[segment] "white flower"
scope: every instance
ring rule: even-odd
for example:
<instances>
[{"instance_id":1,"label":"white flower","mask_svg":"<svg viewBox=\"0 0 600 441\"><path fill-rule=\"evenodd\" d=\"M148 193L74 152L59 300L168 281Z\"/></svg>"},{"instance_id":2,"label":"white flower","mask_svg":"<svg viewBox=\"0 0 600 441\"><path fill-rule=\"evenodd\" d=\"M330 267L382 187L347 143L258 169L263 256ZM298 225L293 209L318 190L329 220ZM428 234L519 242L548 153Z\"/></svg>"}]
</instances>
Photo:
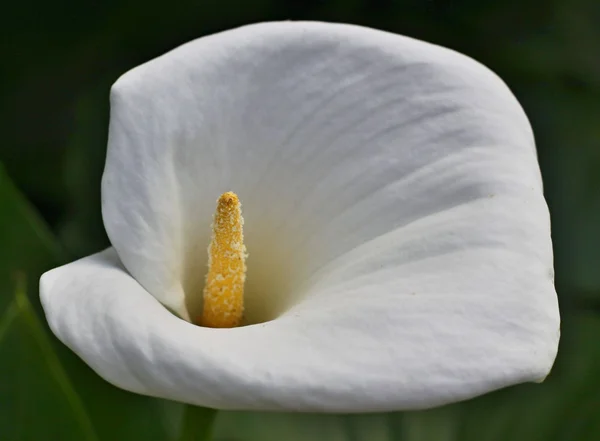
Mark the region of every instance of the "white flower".
<instances>
[{"instance_id":1,"label":"white flower","mask_svg":"<svg viewBox=\"0 0 600 441\"><path fill-rule=\"evenodd\" d=\"M195 40L126 73L113 87L108 154L102 188L104 221L113 248L50 271L41 279L41 296L49 324L58 337L109 382L127 390L215 408L320 411L379 411L422 408L464 399L519 382L543 380L554 362L559 336L559 315L554 285L549 219L531 130L524 112L503 82L482 65L456 52L406 37L350 25L286 22L252 25ZM229 329L204 328L185 321L198 314L206 270L211 221L217 196L232 189L243 203L247 252L246 318L252 325Z\"/></svg>"}]
</instances>

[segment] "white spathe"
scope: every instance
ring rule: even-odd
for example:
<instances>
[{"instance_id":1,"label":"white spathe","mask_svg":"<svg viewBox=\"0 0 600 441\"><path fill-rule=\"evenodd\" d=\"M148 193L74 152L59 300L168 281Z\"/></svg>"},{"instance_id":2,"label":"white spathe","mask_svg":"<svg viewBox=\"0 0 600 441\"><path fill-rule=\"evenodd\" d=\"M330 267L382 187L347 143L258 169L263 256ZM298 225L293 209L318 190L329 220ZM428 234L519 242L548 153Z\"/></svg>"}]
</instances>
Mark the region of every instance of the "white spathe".
<instances>
[{"instance_id":1,"label":"white spathe","mask_svg":"<svg viewBox=\"0 0 600 441\"><path fill-rule=\"evenodd\" d=\"M104 221L113 248L50 271L41 279L41 297L50 326L57 336L108 381L127 390L215 408L320 411L380 411L423 408L459 400L521 382L542 380L549 372L557 351L560 318L554 286L550 226L531 128L521 107L502 81L482 65L456 52L406 37L356 26L319 23L284 22L252 25L195 40L126 73L113 85L108 153L102 188ZM237 192L242 202L248 251L247 316L251 325L233 329L208 329L187 322L199 313L215 199L228 189Z\"/></svg>"}]
</instances>

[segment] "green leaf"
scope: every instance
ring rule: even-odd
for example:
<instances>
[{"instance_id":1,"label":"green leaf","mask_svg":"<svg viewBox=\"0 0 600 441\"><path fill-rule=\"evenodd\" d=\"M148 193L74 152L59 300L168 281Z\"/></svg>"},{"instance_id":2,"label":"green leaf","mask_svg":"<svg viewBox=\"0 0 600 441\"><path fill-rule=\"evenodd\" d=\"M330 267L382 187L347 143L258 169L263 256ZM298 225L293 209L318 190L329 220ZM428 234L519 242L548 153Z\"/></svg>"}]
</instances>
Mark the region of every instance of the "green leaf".
<instances>
[{"instance_id":1,"label":"green leaf","mask_svg":"<svg viewBox=\"0 0 600 441\"><path fill-rule=\"evenodd\" d=\"M207 441L212 439L214 421L217 414L217 410L188 405L185 407L180 435L179 436L178 441Z\"/></svg>"},{"instance_id":2,"label":"green leaf","mask_svg":"<svg viewBox=\"0 0 600 441\"><path fill-rule=\"evenodd\" d=\"M86 441L97 441L98 439L88 414L78 394L53 350L44 330L22 288L17 291L16 297L6 310L0 324L0 358L4 361L0 366L0 377L6 380L1 386L3 399L0 403L1 416L4 420L0 425L1 439L37 440L42 439L65 439L74 438Z\"/></svg>"},{"instance_id":3,"label":"green leaf","mask_svg":"<svg viewBox=\"0 0 600 441\"><path fill-rule=\"evenodd\" d=\"M35 212L31 206L14 186L0 163L0 305L0 313L6 309L13 299L15 274L22 273L28 276L28 286L37 286L40 273L64 262L63 252L42 220ZM37 311L41 310L37 296L33 295L31 301Z\"/></svg>"},{"instance_id":4,"label":"green leaf","mask_svg":"<svg viewBox=\"0 0 600 441\"><path fill-rule=\"evenodd\" d=\"M132 394L116 388L102 379L53 336L44 320L37 289L41 273L65 262L64 254L47 227L0 167L0 314L0 440L27 440L54 439L61 440L156 441L175 439L179 429L182 408L180 404ZM19 302L15 302L14 291L15 277L18 273L27 279L28 297L22 293Z\"/></svg>"},{"instance_id":5,"label":"green leaf","mask_svg":"<svg viewBox=\"0 0 600 441\"><path fill-rule=\"evenodd\" d=\"M29 282L36 284L41 272L62 261L62 252L43 222L15 188L0 164L0 244L0 337L0 438L9 440L68 439L73 436L83 440L96 440L90 421L65 374L53 353L44 328L38 321L32 303L41 309L37 296L29 300L22 290L14 297L14 285L17 275L29 276Z\"/></svg>"}]
</instances>

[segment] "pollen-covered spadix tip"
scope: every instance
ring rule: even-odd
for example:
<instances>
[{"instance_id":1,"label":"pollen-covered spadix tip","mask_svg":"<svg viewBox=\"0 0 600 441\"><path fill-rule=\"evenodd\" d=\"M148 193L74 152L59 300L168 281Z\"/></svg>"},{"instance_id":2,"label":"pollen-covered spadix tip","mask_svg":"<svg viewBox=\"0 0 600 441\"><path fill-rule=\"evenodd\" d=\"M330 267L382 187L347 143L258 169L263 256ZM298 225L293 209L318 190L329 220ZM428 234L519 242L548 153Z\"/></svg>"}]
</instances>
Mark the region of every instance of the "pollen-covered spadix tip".
<instances>
[{"instance_id":1,"label":"pollen-covered spadix tip","mask_svg":"<svg viewBox=\"0 0 600 441\"><path fill-rule=\"evenodd\" d=\"M243 297L246 267L245 262L246 252L243 240L243 219L241 215L241 206L238 196L232 192L226 192L219 197L212 227L212 238L208 250L209 258L208 271L203 295L204 305L200 325L217 328L228 328L238 326L241 322L243 314Z\"/></svg>"}]
</instances>

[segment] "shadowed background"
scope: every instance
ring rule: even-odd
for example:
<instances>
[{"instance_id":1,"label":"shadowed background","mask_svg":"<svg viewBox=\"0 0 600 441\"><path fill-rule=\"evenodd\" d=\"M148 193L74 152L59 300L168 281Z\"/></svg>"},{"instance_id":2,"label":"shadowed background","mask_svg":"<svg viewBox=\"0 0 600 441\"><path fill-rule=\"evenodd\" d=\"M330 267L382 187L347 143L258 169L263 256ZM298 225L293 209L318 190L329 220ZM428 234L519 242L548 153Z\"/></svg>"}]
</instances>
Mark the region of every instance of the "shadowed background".
<instances>
[{"instance_id":1,"label":"shadowed background","mask_svg":"<svg viewBox=\"0 0 600 441\"><path fill-rule=\"evenodd\" d=\"M533 125L552 220L557 284L563 317L561 348L555 368L545 384L517 386L463 403L429 411L366 415L304 415L221 412L217 418L214 439L224 441L316 440L379 441L544 441L557 440L592 441L600 438L600 177L600 3L596 0L447 0L310 0L300 1L266 0L176 1L139 0L71 1L47 2L36 0L5 5L0 20L2 28L0 78L0 360L0 440L102 440L177 440L183 410L180 404L128 394L105 383L48 332L37 297L37 281L42 270L104 248L108 243L101 221L99 184L104 163L108 123L108 93L111 84L125 71L194 38L252 22L285 19L307 19L354 23L399 33L449 47L477 59L500 75L522 103Z\"/></svg>"}]
</instances>

